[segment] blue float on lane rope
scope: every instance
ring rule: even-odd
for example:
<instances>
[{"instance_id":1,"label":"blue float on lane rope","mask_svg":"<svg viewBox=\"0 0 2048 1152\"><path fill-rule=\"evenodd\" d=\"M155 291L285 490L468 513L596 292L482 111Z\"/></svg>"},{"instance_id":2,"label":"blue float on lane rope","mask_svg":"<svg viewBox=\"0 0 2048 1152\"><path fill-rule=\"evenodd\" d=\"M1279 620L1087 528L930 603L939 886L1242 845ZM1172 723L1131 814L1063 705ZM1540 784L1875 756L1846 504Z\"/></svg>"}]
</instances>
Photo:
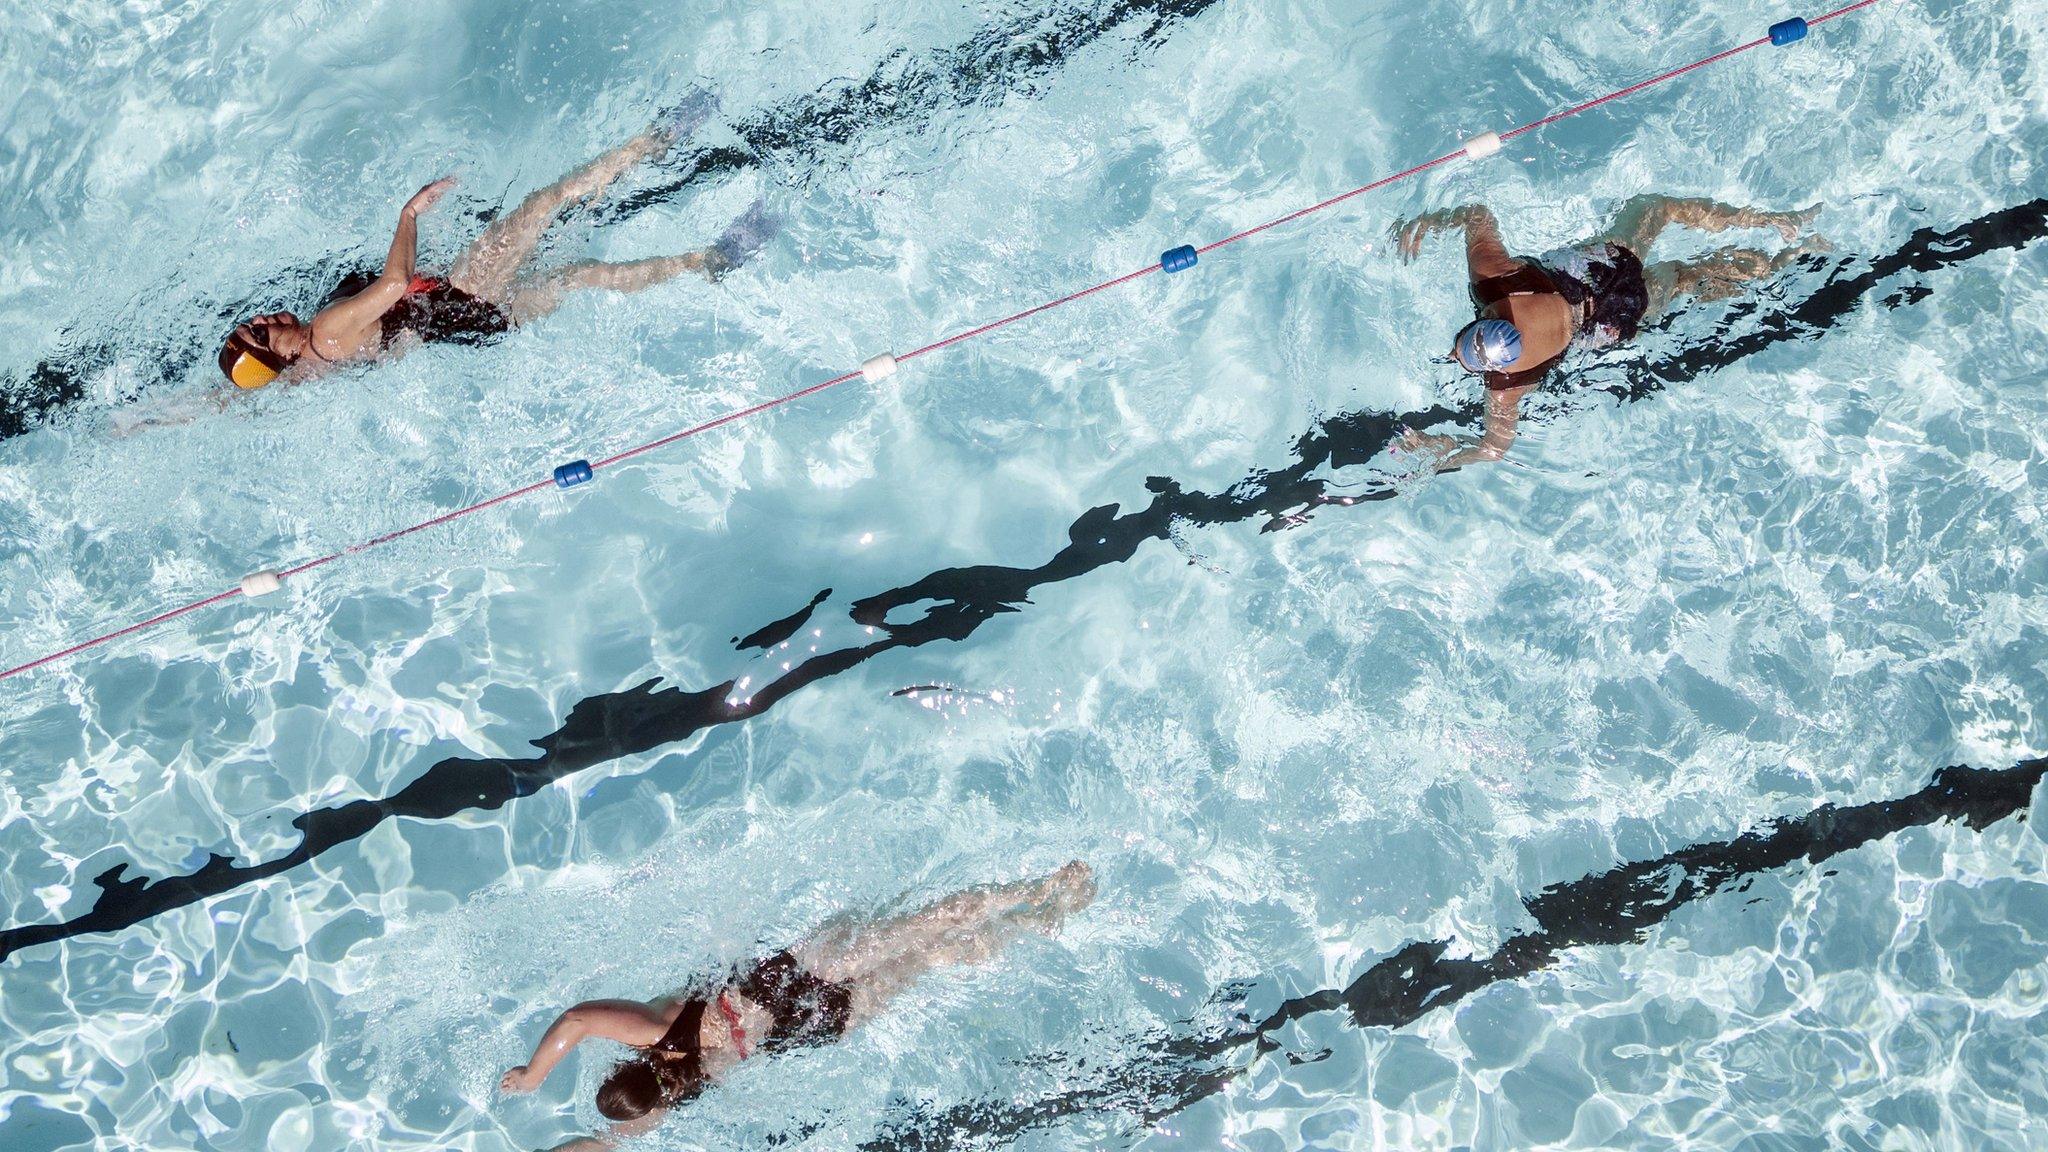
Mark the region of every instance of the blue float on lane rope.
<instances>
[{"instance_id":1,"label":"blue float on lane rope","mask_svg":"<svg viewBox=\"0 0 2048 1152\"><path fill-rule=\"evenodd\" d=\"M553 473L553 479L558 488L565 489L587 482L592 478L593 469L587 460L577 460L558 466Z\"/></svg>"},{"instance_id":2,"label":"blue float on lane rope","mask_svg":"<svg viewBox=\"0 0 2048 1152\"><path fill-rule=\"evenodd\" d=\"M1198 261L1198 253L1192 245L1184 245L1163 252L1160 261L1160 266L1165 273L1179 272L1196 265Z\"/></svg>"},{"instance_id":3,"label":"blue float on lane rope","mask_svg":"<svg viewBox=\"0 0 2048 1152\"><path fill-rule=\"evenodd\" d=\"M1807 34L1809 26L1806 20L1800 17L1794 17L1769 26L1769 39L1774 46L1786 46L1804 38Z\"/></svg>"}]
</instances>

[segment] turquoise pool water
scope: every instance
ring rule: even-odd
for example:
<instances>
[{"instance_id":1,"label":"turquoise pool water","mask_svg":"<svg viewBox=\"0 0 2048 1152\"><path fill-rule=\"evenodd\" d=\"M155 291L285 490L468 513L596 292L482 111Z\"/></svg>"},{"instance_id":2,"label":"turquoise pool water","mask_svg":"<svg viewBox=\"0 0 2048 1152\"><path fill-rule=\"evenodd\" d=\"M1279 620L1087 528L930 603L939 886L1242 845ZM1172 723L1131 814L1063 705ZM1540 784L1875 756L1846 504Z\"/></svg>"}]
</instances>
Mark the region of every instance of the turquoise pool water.
<instances>
[{"instance_id":1,"label":"turquoise pool water","mask_svg":"<svg viewBox=\"0 0 2048 1152\"><path fill-rule=\"evenodd\" d=\"M231 603L0 686L0 1148L539 1148L591 1128L598 1050L532 1097L501 1101L494 1086L562 1006L589 997L654 995L827 919L1090 859L1102 898L1062 934L924 982L899 1012L832 1048L750 1067L647 1138L653 1147L2046 1149L2047 852L2029 819L2048 701L2044 210L2041 11L2021 5L1888 0L1787 49L1755 52L1206 258L1197 272L1138 283L600 476L328 567L265 602ZM1758 35L1788 11L1755 4L1375 6L1150 0L926 6L233 3L11 8L0 19L0 666L451 508L1055 296ZM1467 310L1455 245L1393 261L1388 224L1421 210L1481 198L1530 254L1576 240L1647 190L1820 212L1835 251L1738 300L1689 312L1540 397L1508 464L1425 480L1380 450L1398 424L1468 424L1477 389L1433 363ZM464 181L424 229L430 268L531 188L630 135L695 83L717 90L724 112L702 139L563 224L547 257L632 259L701 245L757 196L786 220L778 241L727 281L587 298L489 348L446 347L211 411L212 352L231 316L313 301L344 272L375 261L402 197L447 171Z\"/></svg>"}]
</instances>

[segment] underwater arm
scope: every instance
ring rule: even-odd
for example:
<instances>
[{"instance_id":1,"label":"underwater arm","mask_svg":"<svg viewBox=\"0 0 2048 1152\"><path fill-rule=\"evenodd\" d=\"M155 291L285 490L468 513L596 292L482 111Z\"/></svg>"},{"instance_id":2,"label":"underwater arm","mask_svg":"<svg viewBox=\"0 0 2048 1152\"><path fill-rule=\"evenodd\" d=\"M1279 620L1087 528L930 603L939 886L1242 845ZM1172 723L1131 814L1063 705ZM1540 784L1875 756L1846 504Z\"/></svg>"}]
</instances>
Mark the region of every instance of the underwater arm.
<instances>
[{"instance_id":1,"label":"underwater arm","mask_svg":"<svg viewBox=\"0 0 2048 1152\"><path fill-rule=\"evenodd\" d=\"M1478 442L1450 455L1439 464L1439 470L1458 468L1467 464L1499 461L1504 458L1517 437L1520 400L1534 385L1519 388L1487 390L1482 435Z\"/></svg>"},{"instance_id":2,"label":"underwater arm","mask_svg":"<svg viewBox=\"0 0 2048 1152\"><path fill-rule=\"evenodd\" d=\"M509 1070L501 1080L501 1090L509 1095L531 1091L542 1084L550 1072L581 1042L594 1036L641 1048L658 1043L667 1026L653 1010L638 1002L619 999L581 1002L562 1013L540 1039L529 1062Z\"/></svg>"},{"instance_id":3,"label":"underwater arm","mask_svg":"<svg viewBox=\"0 0 2048 1152\"><path fill-rule=\"evenodd\" d=\"M574 1138L554 1147L548 1152L609 1152L622 1140L634 1138L653 1130L666 1114L666 1109L657 1109L637 1119L614 1124L608 1132Z\"/></svg>"},{"instance_id":4,"label":"underwater arm","mask_svg":"<svg viewBox=\"0 0 2048 1152\"><path fill-rule=\"evenodd\" d=\"M620 1141L635 1138L655 1129L666 1114L667 1108L657 1108L633 1120L615 1123L605 1132L574 1138L554 1147L548 1152L607 1152L617 1146Z\"/></svg>"},{"instance_id":5,"label":"underwater arm","mask_svg":"<svg viewBox=\"0 0 2048 1152\"><path fill-rule=\"evenodd\" d=\"M1501 237L1498 222L1490 210L1481 205L1471 205L1457 210L1463 217L1469 280L1474 283L1492 277L1513 273L1522 264L1508 253Z\"/></svg>"},{"instance_id":6,"label":"underwater arm","mask_svg":"<svg viewBox=\"0 0 2048 1152\"><path fill-rule=\"evenodd\" d=\"M1401 437L1400 446L1409 450L1430 453L1437 457L1432 468L1438 472L1454 470L1469 464L1493 462L1503 459L1516 439L1520 401L1535 385L1526 385L1516 388L1487 390L1485 404L1483 434L1475 441L1441 434L1427 435L1411 431Z\"/></svg>"}]
</instances>

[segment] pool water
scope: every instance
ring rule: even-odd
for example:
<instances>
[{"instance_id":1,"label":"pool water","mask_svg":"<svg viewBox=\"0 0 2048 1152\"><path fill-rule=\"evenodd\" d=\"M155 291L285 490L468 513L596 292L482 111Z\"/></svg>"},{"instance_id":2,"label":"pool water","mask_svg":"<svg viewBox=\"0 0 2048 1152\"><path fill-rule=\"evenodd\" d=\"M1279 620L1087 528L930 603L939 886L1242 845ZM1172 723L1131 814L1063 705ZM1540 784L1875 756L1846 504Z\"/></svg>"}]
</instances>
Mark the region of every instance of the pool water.
<instances>
[{"instance_id":1,"label":"pool water","mask_svg":"<svg viewBox=\"0 0 2048 1152\"><path fill-rule=\"evenodd\" d=\"M823 923L1089 859L1102 896L1061 933L922 981L898 1010L835 1047L749 1066L645 1139L647 1147L2048 1149L2048 850L2029 817L2048 745L2048 398L2045 43L2038 8L1885 0L1784 49L1760 49L1203 259L798 404L321 569L262 602L233 601L0 685L0 1148L526 1149L591 1130L601 1044L531 1097L499 1099L496 1082L570 1002L661 994ZM1071 291L1759 35L1789 11L1758 5L1022 0L959 5L134 2L61 2L0 12L0 666L9 667L280 565L323 554ZM1785 209L1815 204L1832 250L1731 301L1685 311L1535 397L1509 461L1430 478L1384 447L1400 426L1473 431L1478 387L1434 362L1469 311L1455 239L1398 262L1389 225L1421 210L1483 199L1527 254L1580 240L1645 191ZM561 223L543 259L633 259L701 246L757 197L784 221L776 241L726 281L584 297L489 348L433 346L391 363L212 405L214 348L236 316L315 303L343 273L375 263L402 198L451 171L462 183L423 223L423 264L442 268L489 216L642 127L697 83L723 102L706 134ZM1658 259L1777 238L1669 234Z\"/></svg>"}]
</instances>

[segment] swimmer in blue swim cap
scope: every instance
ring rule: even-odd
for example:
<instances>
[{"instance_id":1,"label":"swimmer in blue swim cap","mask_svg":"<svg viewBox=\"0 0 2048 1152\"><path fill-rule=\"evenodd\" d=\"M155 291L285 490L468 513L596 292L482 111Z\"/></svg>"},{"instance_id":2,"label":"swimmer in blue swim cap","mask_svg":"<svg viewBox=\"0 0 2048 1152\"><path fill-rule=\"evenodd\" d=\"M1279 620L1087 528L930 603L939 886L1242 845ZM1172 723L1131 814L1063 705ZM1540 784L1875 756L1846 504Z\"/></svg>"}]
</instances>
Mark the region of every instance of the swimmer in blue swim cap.
<instances>
[{"instance_id":1,"label":"swimmer in blue swim cap","mask_svg":"<svg viewBox=\"0 0 2048 1152\"><path fill-rule=\"evenodd\" d=\"M1825 239L1799 235L1819 211L1775 212L1729 206L1709 200L1648 195L1629 201L1601 237L1530 260L1509 254L1493 214L1480 204L1435 211L1394 225L1398 255L1412 261L1429 235L1456 227L1464 231L1469 282L1476 318L1457 333L1450 358L1486 382L1484 434L1476 441L1406 432L1401 446L1433 455L1438 470L1503 458L1515 439L1520 399L1540 383L1574 347L1596 348L1632 338L1642 324L1684 296L1707 302L1734 296L1747 284L1775 274L1800 255L1828 249ZM1664 228L1675 224L1714 234L1731 229L1776 229L1785 245L1775 256L1753 248L1727 246L1693 262L1667 261L1645 266L1640 257Z\"/></svg>"},{"instance_id":2,"label":"swimmer in blue swim cap","mask_svg":"<svg viewBox=\"0 0 2048 1152\"><path fill-rule=\"evenodd\" d=\"M1454 346L1453 358L1472 373L1507 372L1522 358L1522 342L1520 330L1510 321L1494 318L1476 319L1458 334Z\"/></svg>"}]
</instances>

